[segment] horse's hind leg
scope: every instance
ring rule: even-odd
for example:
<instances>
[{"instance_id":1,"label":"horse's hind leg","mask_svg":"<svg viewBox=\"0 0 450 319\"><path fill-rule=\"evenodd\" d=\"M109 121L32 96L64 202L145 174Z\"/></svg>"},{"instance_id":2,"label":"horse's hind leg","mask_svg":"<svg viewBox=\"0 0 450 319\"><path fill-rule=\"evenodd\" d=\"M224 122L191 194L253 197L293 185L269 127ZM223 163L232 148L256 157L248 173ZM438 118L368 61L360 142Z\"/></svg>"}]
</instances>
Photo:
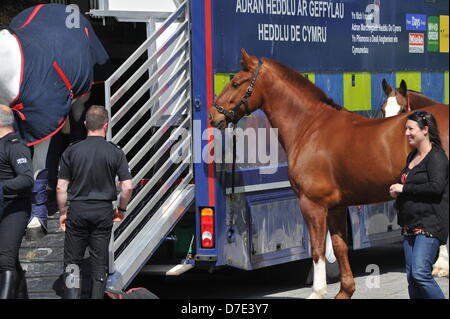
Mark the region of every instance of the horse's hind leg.
<instances>
[{"instance_id":1,"label":"horse's hind leg","mask_svg":"<svg viewBox=\"0 0 450 319\"><path fill-rule=\"evenodd\" d=\"M326 272L325 251L326 227L326 222L327 210L326 208L315 203L304 196L300 196L300 208L303 216L308 228L311 246L311 253L313 261L314 272L313 285L313 291L307 299L323 299L327 292Z\"/></svg>"},{"instance_id":2,"label":"horse's hind leg","mask_svg":"<svg viewBox=\"0 0 450 319\"><path fill-rule=\"evenodd\" d=\"M33 190L33 199L31 215L27 225L26 234L27 240L37 240L41 238L45 235L46 223L48 216L48 211L46 206L47 196L48 170L46 167L46 161L51 139L47 139L38 144L34 145L33 156L34 181Z\"/></svg>"},{"instance_id":3,"label":"horse's hind leg","mask_svg":"<svg viewBox=\"0 0 450 319\"><path fill-rule=\"evenodd\" d=\"M351 298L355 290L355 283L351 269L348 257L347 223L347 207L339 208L330 209L328 213L328 225L330 232L335 256L339 262L340 270L341 287L339 292L335 298L338 299L344 299Z\"/></svg>"},{"instance_id":4,"label":"horse's hind leg","mask_svg":"<svg viewBox=\"0 0 450 319\"><path fill-rule=\"evenodd\" d=\"M441 245L440 247L438 260L437 260L433 266L432 276L445 277L449 277L449 258L447 249L446 245Z\"/></svg>"}]
</instances>

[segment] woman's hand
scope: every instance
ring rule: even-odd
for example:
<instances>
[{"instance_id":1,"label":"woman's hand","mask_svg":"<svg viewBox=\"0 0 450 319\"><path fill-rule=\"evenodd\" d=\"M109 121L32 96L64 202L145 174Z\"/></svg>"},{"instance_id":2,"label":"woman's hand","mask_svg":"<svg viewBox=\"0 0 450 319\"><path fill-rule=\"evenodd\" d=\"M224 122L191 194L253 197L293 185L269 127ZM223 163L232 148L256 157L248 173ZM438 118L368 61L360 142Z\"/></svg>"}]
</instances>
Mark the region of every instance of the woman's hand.
<instances>
[{"instance_id":1,"label":"woman's hand","mask_svg":"<svg viewBox=\"0 0 450 319\"><path fill-rule=\"evenodd\" d=\"M396 198L401 192L402 194L403 189L403 185L398 183L390 186L389 191L391 197Z\"/></svg>"}]
</instances>

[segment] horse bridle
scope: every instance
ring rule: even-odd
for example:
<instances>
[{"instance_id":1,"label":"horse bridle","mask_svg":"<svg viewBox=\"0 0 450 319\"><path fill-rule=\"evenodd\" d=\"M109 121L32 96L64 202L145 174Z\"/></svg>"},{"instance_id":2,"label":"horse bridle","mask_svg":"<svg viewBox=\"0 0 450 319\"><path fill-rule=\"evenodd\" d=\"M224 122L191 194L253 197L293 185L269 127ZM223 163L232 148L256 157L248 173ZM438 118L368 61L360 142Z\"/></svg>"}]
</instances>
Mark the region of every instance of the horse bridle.
<instances>
[{"instance_id":1,"label":"horse bridle","mask_svg":"<svg viewBox=\"0 0 450 319\"><path fill-rule=\"evenodd\" d=\"M246 91L245 95L241 99L240 101L233 109L229 110L226 109L222 106L218 104L214 101L213 106L218 112L224 115L227 121L235 124L239 121L240 117L238 119L238 111L240 111L241 104L245 106L245 115L249 115L250 113L249 107L248 100L251 97L256 80L259 74L262 63L261 61L258 61L258 66L257 66L254 74L249 86Z\"/></svg>"}]
</instances>

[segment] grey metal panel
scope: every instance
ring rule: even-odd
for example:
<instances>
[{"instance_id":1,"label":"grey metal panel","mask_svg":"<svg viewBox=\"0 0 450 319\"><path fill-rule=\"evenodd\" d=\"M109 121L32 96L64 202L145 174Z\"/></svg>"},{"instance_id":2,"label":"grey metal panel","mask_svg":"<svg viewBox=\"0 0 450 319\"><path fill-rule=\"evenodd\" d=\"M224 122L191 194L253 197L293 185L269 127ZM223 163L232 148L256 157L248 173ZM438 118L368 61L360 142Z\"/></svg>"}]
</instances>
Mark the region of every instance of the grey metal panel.
<instances>
[{"instance_id":1,"label":"grey metal panel","mask_svg":"<svg viewBox=\"0 0 450 319\"><path fill-rule=\"evenodd\" d=\"M117 249L125 241L128 236L144 218L147 212L149 212L162 196L169 190L170 186L172 186L176 179L191 161L191 157L187 156L183 161L183 165L180 165L175 172L161 187L149 201L144 207L138 216L136 216L127 228L127 230L121 233L118 238L115 238L114 244L114 248ZM141 191L144 195L148 189L149 191L161 177L165 171L166 167L163 168L163 169L157 172ZM130 211L134 209L138 203L138 200L134 200L129 206ZM170 163L173 159L173 157L178 157L178 154L174 152L172 156L166 163ZM182 144L180 148L184 145Z\"/></svg>"},{"instance_id":2,"label":"grey metal panel","mask_svg":"<svg viewBox=\"0 0 450 319\"><path fill-rule=\"evenodd\" d=\"M148 81L141 87L113 117L111 121L113 123L117 123L121 119L124 114L128 112L131 106L152 86L167 69L182 53L186 51L188 39L185 39L184 43L166 63L166 65L152 75ZM116 93L111 98L111 104L113 105L124 95L127 90L131 88L136 81L152 66L156 63L161 54L168 48L164 46L159 50L142 65L124 85L120 87ZM169 41L177 38L179 34L186 31L187 23L184 23L173 37Z\"/></svg>"},{"instance_id":3,"label":"grey metal panel","mask_svg":"<svg viewBox=\"0 0 450 319\"><path fill-rule=\"evenodd\" d=\"M284 181L286 182L279 182L262 184L254 185L248 185L237 187L234 188L234 193L240 193L253 192L266 190L275 189L282 189L291 187L291 185L289 181ZM226 194L229 195L233 192L231 188L227 188L226 190Z\"/></svg>"},{"instance_id":4,"label":"grey metal panel","mask_svg":"<svg viewBox=\"0 0 450 319\"><path fill-rule=\"evenodd\" d=\"M402 238L400 232L401 229L397 221L397 214L393 206L394 201L387 202L379 203L374 204L348 207L352 226L353 244L353 249L359 249L397 242L401 241Z\"/></svg>"},{"instance_id":5,"label":"grey metal panel","mask_svg":"<svg viewBox=\"0 0 450 319\"><path fill-rule=\"evenodd\" d=\"M304 249L306 244L303 239L303 219L301 216L299 208L299 201L296 197L289 199L281 199L277 201L271 201L267 203L258 204L250 206L250 210L252 233L252 255L265 254L271 252L279 251L300 246Z\"/></svg>"},{"instance_id":6,"label":"grey metal panel","mask_svg":"<svg viewBox=\"0 0 450 319\"><path fill-rule=\"evenodd\" d=\"M110 10L101 10L93 9L89 11L90 15L97 17L115 17L118 21L123 22L146 22L151 19L155 19L157 21L163 21L170 17L171 12L159 12L151 11L153 12L139 11L132 11Z\"/></svg>"},{"instance_id":7,"label":"grey metal panel","mask_svg":"<svg viewBox=\"0 0 450 319\"><path fill-rule=\"evenodd\" d=\"M134 114L132 118L128 121L114 137L113 141L117 143L124 137L131 127L135 125L139 120L142 116L149 112L149 107L154 105L159 99L175 82L187 69L189 65L188 61L185 61L181 67L177 71L175 75L169 79L162 85L159 88L149 100L141 107L139 111ZM184 91L187 87L186 85L191 79L186 79L182 88L183 89L178 89L174 95L174 99L180 96ZM111 120L112 125L117 123L118 119L116 118L115 120ZM130 105L127 105L123 107L130 107ZM150 87L149 85L147 91ZM173 101L173 98L170 100Z\"/></svg>"},{"instance_id":8,"label":"grey metal panel","mask_svg":"<svg viewBox=\"0 0 450 319\"><path fill-rule=\"evenodd\" d=\"M164 158L168 157L157 170L153 171L150 178L133 198L127 208L131 213L136 209L136 214L125 216L126 223L115 223L113 230L121 226L119 237L111 239L109 267L112 274L109 278L108 285L117 289L123 289L154 252L194 199L194 186L188 184L193 180L192 157L192 134L190 53L189 6L185 0L173 13L167 14L168 18L124 63L105 83L105 105L112 117L107 136L109 140L125 144L123 148L128 157L130 168L138 169L137 165L145 156L150 158L137 172L133 172L133 187L148 176L151 169ZM139 13L103 11L90 10L95 15L104 15L113 14L117 17L128 18L133 15L136 19L157 17L158 13L139 12ZM111 88L138 60L142 56L149 52L151 56L139 65L137 71L130 75L123 85L113 94ZM169 27L181 21L181 23L160 48L155 51L156 42ZM131 108L145 92L150 92L150 97L138 111ZM141 87L135 88L136 81L150 70L151 76ZM150 193L162 176L170 175L154 194ZM114 105L126 94L132 97L121 105ZM127 122L118 127L118 120L126 116ZM148 140L144 139L153 128L157 128ZM145 116L151 116L143 125L140 120ZM170 131L169 137L161 143L157 143ZM137 144L140 148L136 155L132 153ZM127 134L132 128L134 133L131 137ZM180 134L184 139L178 142ZM103 2L102 6L106 9L107 4ZM182 182L177 182L183 175ZM115 254L120 247L120 254ZM135 233L138 226L140 231Z\"/></svg>"},{"instance_id":9,"label":"grey metal panel","mask_svg":"<svg viewBox=\"0 0 450 319\"><path fill-rule=\"evenodd\" d=\"M110 77L105 84L111 85L117 81L130 67L140 56L145 53L148 49L169 26L178 19L183 12L187 9L187 5L188 1L185 1L164 23L154 34L150 37L129 57Z\"/></svg>"},{"instance_id":10,"label":"grey metal panel","mask_svg":"<svg viewBox=\"0 0 450 319\"><path fill-rule=\"evenodd\" d=\"M390 201L388 202L380 203L368 205L365 206L364 214L365 234L367 236L380 233L384 233L398 229L401 229L397 222L397 214L393 206L394 201Z\"/></svg>"},{"instance_id":11,"label":"grey metal panel","mask_svg":"<svg viewBox=\"0 0 450 319\"><path fill-rule=\"evenodd\" d=\"M227 265L230 265L239 268L249 270L251 269L251 258L250 225L251 221L250 221L246 203L245 194L242 193L233 195L233 200L231 200L230 196L227 196L227 228L230 224L230 217L231 209L234 209L234 235L232 240L226 242L223 250Z\"/></svg>"},{"instance_id":12,"label":"grey metal panel","mask_svg":"<svg viewBox=\"0 0 450 319\"><path fill-rule=\"evenodd\" d=\"M180 185L173 195L174 199L169 204L162 207L158 210L151 222L146 225L127 248L115 262L115 272L108 279L107 287L113 289L124 289L147 261L149 257L153 254L157 246L165 237L176 223L183 215L187 210L193 201L195 193L193 185Z\"/></svg>"}]
</instances>

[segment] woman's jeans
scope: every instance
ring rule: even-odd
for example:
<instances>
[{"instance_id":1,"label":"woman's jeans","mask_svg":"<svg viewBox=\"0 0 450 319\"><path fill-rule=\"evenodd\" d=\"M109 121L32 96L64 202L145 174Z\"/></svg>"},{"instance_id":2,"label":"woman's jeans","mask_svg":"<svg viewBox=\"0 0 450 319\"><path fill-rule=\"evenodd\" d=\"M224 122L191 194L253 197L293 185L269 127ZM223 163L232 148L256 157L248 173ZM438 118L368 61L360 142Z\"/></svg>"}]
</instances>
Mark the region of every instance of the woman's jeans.
<instances>
[{"instance_id":1,"label":"woman's jeans","mask_svg":"<svg viewBox=\"0 0 450 319\"><path fill-rule=\"evenodd\" d=\"M445 296L431 274L432 272L432 266L436 259L441 241L435 238L427 237L423 235L417 235L415 236L405 236L403 243L405 258L409 295L411 299L445 299Z\"/></svg>"}]
</instances>

